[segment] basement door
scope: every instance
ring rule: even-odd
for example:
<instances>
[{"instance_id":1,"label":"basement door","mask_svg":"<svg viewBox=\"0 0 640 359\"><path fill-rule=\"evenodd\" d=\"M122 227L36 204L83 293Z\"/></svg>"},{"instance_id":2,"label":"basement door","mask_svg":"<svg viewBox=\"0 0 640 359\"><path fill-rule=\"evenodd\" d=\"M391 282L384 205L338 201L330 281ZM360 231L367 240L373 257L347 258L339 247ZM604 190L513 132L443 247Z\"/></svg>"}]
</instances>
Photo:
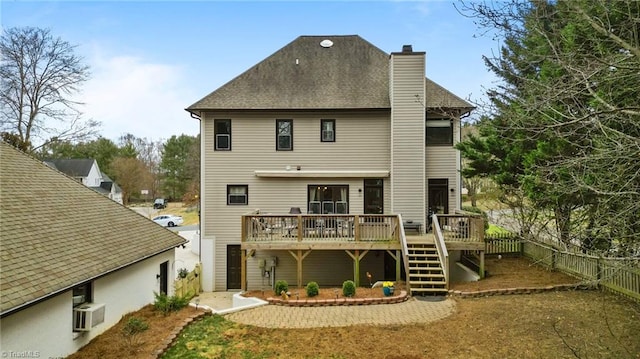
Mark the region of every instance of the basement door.
<instances>
[{"instance_id":1,"label":"basement door","mask_svg":"<svg viewBox=\"0 0 640 359\"><path fill-rule=\"evenodd\" d=\"M168 277L169 263L170 262L166 261L162 263L161 263L159 267L159 277L158 275L160 289L160 293L167 294L168 294Z\"/></svg>"},{"instance_id":2,"label":"basement door","mask_svg":"<svg viewBox=\"0 0 640 359\"><path fill-rule=\"evenodd\" d=\"M240 245L227 245L227 289L241 289L241 249Z\"/></svg>"}]
</instances>

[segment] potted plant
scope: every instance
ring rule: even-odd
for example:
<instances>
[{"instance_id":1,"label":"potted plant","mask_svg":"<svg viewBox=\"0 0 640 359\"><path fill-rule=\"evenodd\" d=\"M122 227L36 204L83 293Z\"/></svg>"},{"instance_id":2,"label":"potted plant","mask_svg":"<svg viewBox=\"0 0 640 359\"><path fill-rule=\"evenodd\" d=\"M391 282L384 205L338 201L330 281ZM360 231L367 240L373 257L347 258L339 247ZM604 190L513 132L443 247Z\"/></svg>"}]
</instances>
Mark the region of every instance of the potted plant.
<instances>
[{"instance_id":1,"label":"potted plant","mask_svg":"<svg viewBox=\"0 0 640 359\"><path fill-rule=\"evenodd\" d=\"M178 268L178 277L183 279L186 278L189 272L188 269L184 268L180 268L179 270Z\"/></svg>"},{"instance_id":2,"label":"potted plant","mask_svg":"<svg viewBox=\"0 0 640 359\"><path fill-rule=\"evenodd\" d=\"M383 287L382 285L384 295L386 296L390 296L393 294L394 290L394 283L390 281L386 281L384 282L383 283Z\"/></svg>"}]
</instances>

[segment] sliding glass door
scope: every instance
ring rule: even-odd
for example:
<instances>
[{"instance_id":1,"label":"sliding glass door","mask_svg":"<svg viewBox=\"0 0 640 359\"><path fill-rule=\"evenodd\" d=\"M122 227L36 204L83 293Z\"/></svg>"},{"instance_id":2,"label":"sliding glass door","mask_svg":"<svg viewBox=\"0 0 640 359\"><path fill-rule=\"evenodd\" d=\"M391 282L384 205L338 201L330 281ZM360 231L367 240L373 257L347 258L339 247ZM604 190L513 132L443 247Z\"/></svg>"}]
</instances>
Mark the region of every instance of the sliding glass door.
<instances>
[{"instance_id":1,"label":"sliding glass door","mask_svg":"<svg viewBox=\"0 0 640 359\"><path fill-rule=\"evenodd\" d=\"M312 214L349 214L348 185L308 185L308 204L307 213Z\"/></svg>"}]
</instances>

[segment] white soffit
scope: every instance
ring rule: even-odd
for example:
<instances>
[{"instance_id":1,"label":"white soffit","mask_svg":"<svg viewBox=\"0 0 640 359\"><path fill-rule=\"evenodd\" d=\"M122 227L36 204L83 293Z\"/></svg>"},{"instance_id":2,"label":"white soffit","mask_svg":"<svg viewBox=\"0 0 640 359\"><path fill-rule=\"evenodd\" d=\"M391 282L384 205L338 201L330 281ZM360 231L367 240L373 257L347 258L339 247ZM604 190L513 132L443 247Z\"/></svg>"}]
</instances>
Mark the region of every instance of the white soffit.
<instances>
[{"instance_id":1,"label":"white soffit","mask_svg":"<svg viewBox=\"0 0 640 359\"><path fill-rule=\"evenodd\" d=\"M333 178L337 177L344 178L385 178L389 176L390 171L386 170L300 170L293 169L289 170L258 170L254 171L256 177L300 178L311 177L316 178Z\"/></svg>"}]
</instances>

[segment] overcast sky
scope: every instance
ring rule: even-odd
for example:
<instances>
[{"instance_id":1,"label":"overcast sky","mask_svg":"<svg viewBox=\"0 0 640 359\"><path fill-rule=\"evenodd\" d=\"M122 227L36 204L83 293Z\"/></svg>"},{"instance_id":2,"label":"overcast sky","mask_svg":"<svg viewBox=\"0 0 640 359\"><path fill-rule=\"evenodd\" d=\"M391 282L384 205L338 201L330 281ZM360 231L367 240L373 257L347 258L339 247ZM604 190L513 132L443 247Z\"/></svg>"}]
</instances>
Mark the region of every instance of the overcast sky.
<instances>
[{"instance_id":1,"label":"overcast sky","mask_svg":"<svg viewBox=\"0 0 640 359\"><path fill-rule=\"evenodd\" d=\"M374 2L310 1L299 2L145 1L23 1L1 0L0 5L1 27L32 26L49 28L52 34L78 46L77 51L91 68L91 78L83 87L79 100L85 103L84 116L102 122L101 135L114 140L126 132L145 138L158 140L181 134L196 135L199 130L198 123L184 109L302 35L359 35L385 52L401 51L403 44L412 44L414 51L427 51L427 76L462 98L476 100L483 98L485 89L493 85L494 76L487 72L481 57L499 46L489 38L475 36L478 32L472 20L459 15L451 1L378 1Z\"/></svg>"}]
</instances>

